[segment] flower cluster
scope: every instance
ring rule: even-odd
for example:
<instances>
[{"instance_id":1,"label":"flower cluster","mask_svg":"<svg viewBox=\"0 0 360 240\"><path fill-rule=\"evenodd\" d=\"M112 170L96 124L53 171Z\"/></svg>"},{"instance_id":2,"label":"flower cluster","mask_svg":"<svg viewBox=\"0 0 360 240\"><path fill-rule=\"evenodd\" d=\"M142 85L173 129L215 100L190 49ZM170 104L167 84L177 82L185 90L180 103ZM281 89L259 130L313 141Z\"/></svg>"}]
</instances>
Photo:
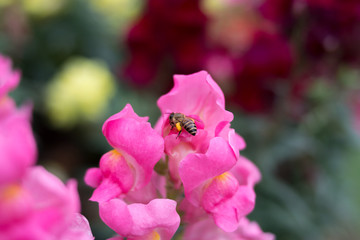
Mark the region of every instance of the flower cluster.
<instances>
[{"instance_id":1,"label":"flower cluster","mask_svg":"<svg viewBox=\"0 0 360 240\"><path fill-rule=\"evenodd\" d=\"M85 217L80 214L80 202L76 187L76 182L71 180L65 185L56 177L40 166L35 166L37 151L35 142L30 123L31 106L27 106L17 109L13 100L8 96L8 92L16 87L20 80L20 72L12 70L10 60L0 55L0 213L0 239L18 240L25 239L53 240L57 239L66 240L88 240L93 239L88 222Z\"/></svg>"},{"instance_id":2,"label":"flower cluster","mask_svg":"<svg viewBox=\"0 0 360 240\"><path fill-rule=\"evenodd\" d=\"M262 18L253 5L248 1L208 1L190 0L169 2L165 0L148 0L142 16L129 30L126 42L131 56L124 69L124 75L137 85L147 86L152 81L160 79L162 86L167 87L168 72L175 72L186 74L204 69L208 69L224 88L229 100L248 112L266 112L271 110L276 99L276 86L285 83L279 80L288 78L294 64L294 56L292 46L275 28L274 24Z\"/></svg>"},{"instance_id":3,"label":"flower cluster","mask_svg":"<svg viewBox=\"0 0 360 240\"><path fill-rule=\"evenodd\" d=\"M358 0L341 1L337 0L274 0L252 1L186 0L169 2L165 0L147 0L145 8L139 21L134 22L128 33L126 42L130 56L122 74L137 85L147 86L152 82L158 88L168 88L168 80L171 72L186 74L207 68L223 89L229 101L249 113L274 113L279 108L286 108L285 113L297 118L306 112L309 103L307 96L316 80L322 76L334 76L342 63L359 64L360 48L354 42L360 41L360 31L358 25L360 18L359 8L360 4Z\"/></svg>"},{"instance_id":4,"label":"flower cluster","mask_svg":"<svg viewBox=\"0 0 360 240\"><path fill-rule=\"evenodd\" d=\"M162 114L153 130L147 117L139 117L128 103L123 110L106 120L102 129L104 135L113 149L103 155L98 168L91 168L86 173L85 182L95 189L90 199L99 203L99 210L101 219L120 236L111 239L120 239L125 236L131 239L171 239L177 230L181 221L185 228L185 239L214 239L214 235L226 239L274 239L273 234L264 234L256 224L248 221L245 216L253 210L255 203L254 185L261 179L260 172L253 163L240 155L239 151L245 148L245 142L230 125L234 115L225 109L225 100L222 91L207 72L203 71L190 75L175 75L173 90L159 98L158 105ZM187 130L188 124L196 126L196 134L192 135ZM178 113L179 118L174 119L172 113ZM202 230L210 231L209 233L199 234Z\"/></svg>"}]
</instances>

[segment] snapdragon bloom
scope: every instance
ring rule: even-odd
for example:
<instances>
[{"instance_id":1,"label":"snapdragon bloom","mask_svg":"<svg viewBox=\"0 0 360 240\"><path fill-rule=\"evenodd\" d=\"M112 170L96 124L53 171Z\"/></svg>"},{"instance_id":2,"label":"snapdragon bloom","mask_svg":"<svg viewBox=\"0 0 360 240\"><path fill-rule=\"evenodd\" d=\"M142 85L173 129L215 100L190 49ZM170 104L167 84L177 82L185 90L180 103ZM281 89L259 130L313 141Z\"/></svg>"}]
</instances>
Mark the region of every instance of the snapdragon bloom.
<instances>
[{"instance_id":1,"label":"snapdragon bloom","mask_svg":"<svg viewBox=\"0 0 360 240\"><path fill-rule=\"evenodd\" d=\"M116 240L126 237L130 239L170 239L178 228L180 219L176 210L176 203L180 203L178 210L186 227L195 228L204 221L225 236L233 236L229 232L239 231L246 222L246 215L253 210L255 203L254 185L261 180L261 175L257 167L239 153L246 145L242 137L231 128L233 114L225 109L225 98L220 88L207 72L203 71L190 75L174 75L174 88L157 101L162 114L153 130L145 118L137 116L129 104L120 112L109 118L103 126L103 133L114 150L104 154L100 161L100 168L89 169L85 177L86 184L96 188L90 200L99 201L100 218L120 236L110 240ZM197 131L188 132L185 121L195 124ZM171 113L179 113L180 119L170 119ZM165 196L172 199L160 199ZM141 197L142 193L147 197Z\"/></svg>"},{"instance_id":2,"label":"snapdragon bloom","mask_svg":"<svg viewBox=\"0 0 360 240\"><path fill-rule=\"evenodd\" d=\"M8 184L4 184L0 186L0 239L22 239L37 240L41 239L52 240L88 240L93 239L88 222L80 213L80 203L75 181L71 180L65 185L56 177L40 166L28 168L24 176L19 181Z\"/></svg>"},{"instance_id":3,"label":"snapdragon bloom","mask_svg":"<svg viewBox=\"0 0 360 240\"><path fill-rule=\"evenodd\" d=\"M226 231L234 231L237 227L239 220L253 210L255 202L255 195L252 186L241 186L236 178L229 172L237 163L239 156L239 150L245 147L244 141L229 125L233 118L233 114L225 110L225 101L223 93L219 87L207 72L202 71L191 75L175 75L173 89L158 100L158 105L164 116L169 116L165 113L174 112L181 112L194 118L196 122L201 123L202 127L194 137L185 132L178 137L169 130L169 123L167 119L161 118L157 125L165 140L165 152L169 158L169 171L174 183L178 186L182 183L184 188L185 196L189 202L195 206L200 206L213 217L217 225Z\"/></svg>"},{"instance_id":4,"label":"snapdragon bloom","mask_svg":"<svg viewBox=\"0 0 360 240\"><path fill-rule=\"evenodd\" d=\"M160 159L163 153L163 140L160 135L155 132L147 121L148 117L140 117L133 111L132 107L128 103L123 110L107 119L103 126L102 130L109 143L114 149L103 155L100 161L100 168L95 168L89 169L85 177L86 184L96 188L90 200L100 202L107 201L111 199L127 193L132 190L141 189L150 182L151 177L154 166Z\"/></svg>"}]
</instances>

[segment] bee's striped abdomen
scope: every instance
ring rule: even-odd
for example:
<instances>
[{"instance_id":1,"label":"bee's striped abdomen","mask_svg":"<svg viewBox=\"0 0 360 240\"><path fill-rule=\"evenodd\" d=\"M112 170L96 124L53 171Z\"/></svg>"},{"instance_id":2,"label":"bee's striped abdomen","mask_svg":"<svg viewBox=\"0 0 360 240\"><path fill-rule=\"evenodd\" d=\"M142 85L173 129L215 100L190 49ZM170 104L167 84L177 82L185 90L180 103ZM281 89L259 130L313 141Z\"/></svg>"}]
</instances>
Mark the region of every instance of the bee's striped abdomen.
<instances>
[{"instance_id":1,"label":"bee's striped abdomen","mask_svg":"<svg viewBox=\"0 0 360 240\"><path fill-rule=\"evenodd\" d=\"M184 121L184 126L183 124L184 129L192 135L195 136L197 132L197 128L193 120L192 119L188 119Z\"/></svg>"}]
</instances>

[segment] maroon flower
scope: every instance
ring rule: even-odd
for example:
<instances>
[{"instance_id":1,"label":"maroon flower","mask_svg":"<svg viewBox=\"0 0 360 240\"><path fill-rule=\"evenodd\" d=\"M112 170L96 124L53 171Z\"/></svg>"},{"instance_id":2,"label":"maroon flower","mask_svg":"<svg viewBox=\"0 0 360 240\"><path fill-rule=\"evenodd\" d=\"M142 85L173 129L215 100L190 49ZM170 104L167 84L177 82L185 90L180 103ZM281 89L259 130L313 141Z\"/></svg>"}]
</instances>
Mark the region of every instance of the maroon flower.
<instances>
[{"instance_id":1,"label":"maroon flower","mask_svg":"<svg viewBox=\"0 0 360 240\"><path fill-rule=\"evenodd\" d=\"M294 61L291 47L287 41L277 34L270 33L263 31L258 31L254 36L254 40L250 48L237 61L235 67L236 71L235 78L235 94L231 97L245 110L251 112L260 112L270 110L275 96L275 92L279 84L284 82L280 80L286 79L289 77Z\"/></svg>"},{"instance_id":2,"label":"maroon flower","mask_svg":"<svg viewBox=\"0 0 360 240\"><path fill-rule=\"evenodd\" d=\"M170 79L173 72L185 74L201 70L204 64L203 64L205 53L205 28L207 20L200 8L200 0L148 0L147 5L142 16L129 31L126 42L129 49L130 56L124 70L124 75L133 83L140 86L146 86L150 83L160 74L165 75Z\"/></svg>"}]
</instances>

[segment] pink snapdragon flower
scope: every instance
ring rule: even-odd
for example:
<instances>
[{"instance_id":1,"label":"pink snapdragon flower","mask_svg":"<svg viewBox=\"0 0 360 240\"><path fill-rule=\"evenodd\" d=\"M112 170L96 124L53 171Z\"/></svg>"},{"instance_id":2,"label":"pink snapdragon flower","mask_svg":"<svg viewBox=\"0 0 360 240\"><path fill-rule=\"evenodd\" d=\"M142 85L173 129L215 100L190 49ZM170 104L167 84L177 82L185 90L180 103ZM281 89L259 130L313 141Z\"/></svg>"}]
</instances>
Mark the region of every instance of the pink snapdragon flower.
<instances>
[{"instance_id":1,"label":"pink snapdragon flower","mask_svg":"<svg viewBox=\"0 0 360 240\"><path fill-rule=\"evenodd\" d=\"M131 191L140 189L146 186L150 181L154 166L159 161L163 154L164 148L164 143L162 137L152 129L147 117L139 117L133 110L129 103L123 110L107 119L104 124L102 130L104 135L110 144L114 149L103 155L100 161L100 168L93 168L88 170L85 177L85 182L90 186L96 188L90 200L101 202L106 201L127 193Z\"/></svg>"},{"instance_id":2,"label":"pink snapdragon flower","mask_svg":"<svg viewBox=\"0 0 360 240\"><path fill-rule=\"evenodd\" d=\"M18 110L14 109L0 117L0 185L16 181L21 178L29 166L33 165L36 161L37 150L35 141L30 123L31 106L26 106Z\"/></svg>"},{"instance_id":3,"label":"pink snapdragon flower","mask_svg":"<svg viewBox=\"0 0 360 240\"><path fill-rule=\"evenodd\" d=\"M9 184L4 184L0 186L0 239L59 240L88 240L93 239L89 225L86 219L79 213L80 209L80 203L78 194L76 190L76 181L70 180L66 186L56 177L41 167L30 167L26 172L22 179L16 182Z\"/></svg>"},{"instance_id":4,"label":"pink snapdragon flower","mask_svg":"<svg viewBox=\"0 0 360 240\"><path fill-rule=\"evenodd\" d=\"M99 204L100 216L105 223L122 237L116 237L111 239L122 239L123 236L130 240L155 240L159 239L164 240L170 240L178 228L180 223L180 218L176 211L176 202L169 199L155 199L146 204L132 204L128 205L120 199L113 199L107 202L103 202Z\"/></svg>"},{"instance_id":5,"label":"pink snapdragon flower","mask_svg":"<svg viewBox=\"0 0 360 240\"><path fill-rule=\"evenodd\" d=\"M239 227L233 232L226 232L221 229L216 227L213 222L209 219L202 220L195 223L191 225L186 226L184 235L184 239L189 240L210 240L214 239L229 240L275 240L275 236L270 233L264 233L256 222L251 222L246 218L242 218Z\"/></svg>"},{"instance_id":6,"label":"pink snapdragon flower","mask_svg":"<svg viewBox=\"0 0 360 240\"><path fill-rule=\"evenodd\" d=\"M229 127L233 117L232 113L225 110L225 100L222 91L207 72L203 71L190 75L174 75L174 88L167 94L158 99L158 106L166 117L159 120L156 128L162 133L165 143L165 152L169 157L169 169L173 182L178 186L182 183L184 187L185 196L192 205L201 207L213 217L217 225L226 231L234 231L237 227L240 219L253 210L255 202L255 194L251 185L240 185L238 180L230 171L236 164L239 158L239 150L245 147L244 140ZM172 112L180 112L194 119L196 124L202 124L195 137L185 132L178 137L176 132L172 132L167 115Z\"/></svg>"}]
</instances>

